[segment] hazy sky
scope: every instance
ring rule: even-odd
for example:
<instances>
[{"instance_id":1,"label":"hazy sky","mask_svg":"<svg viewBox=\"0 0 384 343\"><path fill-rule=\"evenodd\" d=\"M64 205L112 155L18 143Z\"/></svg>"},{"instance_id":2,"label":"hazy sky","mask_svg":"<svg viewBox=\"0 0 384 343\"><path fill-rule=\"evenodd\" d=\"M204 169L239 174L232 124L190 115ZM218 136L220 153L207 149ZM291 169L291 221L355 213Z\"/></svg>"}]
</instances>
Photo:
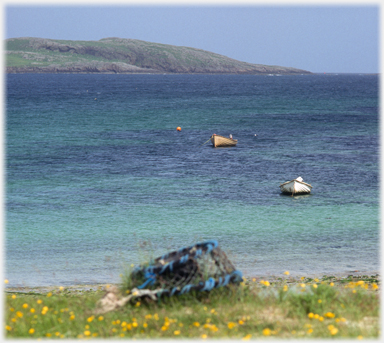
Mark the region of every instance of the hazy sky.
<instances>
[{"instance_id":1,"label":"hazy sky","mask_svg":"<svg viewBox=\"0 0 384 343\"><path fill-rule=\"evenodd\" d=\"M221 54L244 62L299 68L313 72L368 73L379 73L379 5L326 5L322 6L290 5L272 5L250 4L238 6L229 3L208 6L183 4L179 5L148 5L144 6L119 4L115 5L91 4L50 5L43 2L41 5L25 4L17 5L10 3L4 7L5 27L4 38L29 37L76 40L97 40L108 37L114 37L138 39L152 42L197 48Z\"/></svg>"}]
</instances>

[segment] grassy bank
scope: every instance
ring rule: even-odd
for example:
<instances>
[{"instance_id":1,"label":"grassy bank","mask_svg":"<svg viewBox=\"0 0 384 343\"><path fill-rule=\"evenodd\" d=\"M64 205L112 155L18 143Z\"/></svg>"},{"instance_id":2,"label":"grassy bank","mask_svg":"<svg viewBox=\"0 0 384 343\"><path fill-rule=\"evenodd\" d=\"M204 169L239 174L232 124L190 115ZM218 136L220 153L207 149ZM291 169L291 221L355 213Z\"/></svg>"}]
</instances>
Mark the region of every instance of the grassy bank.
<instances>
[{"instance_id":1,"label":"grassy bank","mask_svg":"<svg viewBox=\"0 0 384 343\"><path fill-rule=\"evenodd\" d=\"M190 338L201 339L220 338L251 339L263 337L288 338L374 338L380 337L379 302L379 283L378 276L367 276L336 278L331 276L318 279L293 279L286 276L271 280L247 279L241 285L219 289L206 293L190 294L165 298L161 301L134 302L111 312L95 315L96 304L106 291L101 289L83 290L58 287L46 292L36 289L26 292L6 291L4 304L5 336L9 338L133 338L141 339L156 338Z\"/></svg>"}]
</instances>

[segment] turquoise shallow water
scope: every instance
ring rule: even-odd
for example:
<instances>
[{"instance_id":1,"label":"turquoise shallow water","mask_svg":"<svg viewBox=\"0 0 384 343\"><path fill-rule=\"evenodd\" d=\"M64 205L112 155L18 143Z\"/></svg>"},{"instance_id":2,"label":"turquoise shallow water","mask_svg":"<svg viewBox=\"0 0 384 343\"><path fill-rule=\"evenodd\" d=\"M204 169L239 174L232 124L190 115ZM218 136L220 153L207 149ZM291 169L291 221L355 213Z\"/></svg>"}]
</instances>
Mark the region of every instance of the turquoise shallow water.
<instances>
[{"instance_id":1,"label":"turquoise shallow water","mask_svg":"<svg viewBox=\"0 0 384 343\"><path fill-rule=\"evenodd\" d=\"M379 182L378 77L373 75L229 76L195 75L7 75L6 133L6 226L4 242L6 251L5 276L11 286L24 285L28 286L87 283L117 282L125 264L138 263L147 258L207 239L216 239L237 267L246 275L278 275L288 270L294 275L364 272L371 273L379 270ZM294 197L280 196L279 184L299 176L313 185L312 195ZM231 133L240 141L235 148L214 148L206 142L212 133L227 135Z\"/></svg>"}]
</instances>

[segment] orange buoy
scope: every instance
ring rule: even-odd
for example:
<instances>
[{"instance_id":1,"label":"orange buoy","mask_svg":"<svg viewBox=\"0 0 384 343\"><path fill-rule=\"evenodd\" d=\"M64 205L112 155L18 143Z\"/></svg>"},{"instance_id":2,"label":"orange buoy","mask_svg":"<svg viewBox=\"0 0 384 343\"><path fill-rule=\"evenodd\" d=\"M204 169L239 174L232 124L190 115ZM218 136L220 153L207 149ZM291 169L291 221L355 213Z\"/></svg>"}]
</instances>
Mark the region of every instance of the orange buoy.
<instances>
[{"instance_id":1,"label":"orange buoy","mask_svg":"<svg viewBox=\"0 0 384 343\"><path fill-rule=\"evenodd\" d=\"M181 127L177 127L176 129L177 131L181 131Z\"/></svg>"}]
</instances>

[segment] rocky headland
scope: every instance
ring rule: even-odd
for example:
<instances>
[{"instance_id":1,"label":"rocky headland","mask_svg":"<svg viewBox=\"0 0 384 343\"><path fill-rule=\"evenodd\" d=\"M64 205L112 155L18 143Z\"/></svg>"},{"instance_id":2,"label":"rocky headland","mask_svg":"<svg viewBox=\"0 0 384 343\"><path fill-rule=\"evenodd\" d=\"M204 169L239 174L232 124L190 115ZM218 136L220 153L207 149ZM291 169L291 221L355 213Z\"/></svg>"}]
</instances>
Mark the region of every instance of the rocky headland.
<instances>
[{"instance_id":1,"label":"rocky headland","mask_svg":"<svg viewBox=\"0 0 384 343\"><path fill-rule=\"evenodd\" d=\"M195 74L312 74L308 71L287 67L253 64L239 61L214 53L194 48L154 43L133 39L111 38L105 38L98 41L69 41L27 37L25 38L13 38L5 40L6 68L6 73L139 73L170 73Z\"/></svg>"}]
</instances>

